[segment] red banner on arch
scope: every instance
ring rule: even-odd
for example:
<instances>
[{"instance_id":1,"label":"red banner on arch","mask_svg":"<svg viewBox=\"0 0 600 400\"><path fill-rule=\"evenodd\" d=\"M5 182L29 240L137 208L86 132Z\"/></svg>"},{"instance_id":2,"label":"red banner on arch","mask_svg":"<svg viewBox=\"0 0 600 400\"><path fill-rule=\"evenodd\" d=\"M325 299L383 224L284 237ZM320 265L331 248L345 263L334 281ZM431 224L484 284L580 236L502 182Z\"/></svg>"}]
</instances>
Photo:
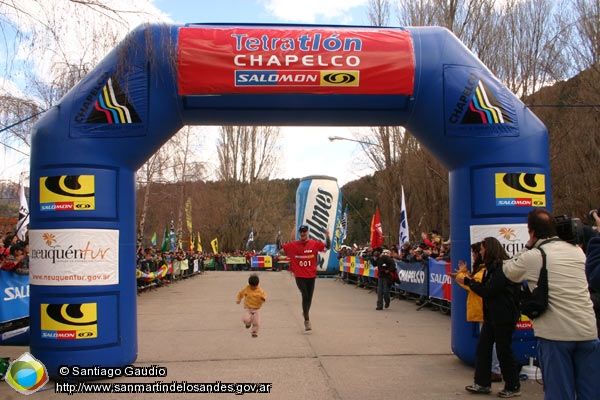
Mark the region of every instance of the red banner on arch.
<instances>
[{"instance_id":1,"label":"red banner on arch","mask_svg":"<svg viewBox=\"0 0 600 400\"><path fill-rule=\"evenodd\" d=\"M180 95L229 94L265 94L272 93L412 95L414 87L415 57L409 32L401 29L351 28L330 28L286 27L282 28L264 27L249 28L245 27L184 27L179 30L178 51L178 89Z\"/></svg>"}]
</instances>

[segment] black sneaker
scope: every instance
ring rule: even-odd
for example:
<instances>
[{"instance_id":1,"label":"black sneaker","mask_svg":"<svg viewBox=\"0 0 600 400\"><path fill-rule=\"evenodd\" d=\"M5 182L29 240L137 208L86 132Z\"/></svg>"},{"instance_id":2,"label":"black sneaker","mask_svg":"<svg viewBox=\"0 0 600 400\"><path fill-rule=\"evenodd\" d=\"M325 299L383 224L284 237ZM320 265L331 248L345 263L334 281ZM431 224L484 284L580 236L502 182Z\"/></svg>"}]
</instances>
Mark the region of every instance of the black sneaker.
<instances>
[{"instance_id":1,"label":"black sneaker","mask_svg":"<svg viewBox=\"0 0 600 400\"><path fill-rule=\"evenodd\" d=\"M482 386L476 383L472 385L466 386L465 389L469 392L477 394L487 394L491 393L491 387L487 386Z\"/></svg>"},{"instance_id":2,"label":"black sneaker","mask_svg":"<svg viewBox=\"0 0 600 400\"><path fill-rule=\"evenodd\" d=\"M505 389L498 393L498 397L503 398L511 398L521 396L521 392L520 389L509 390Z\"/></svg>"}]
</instances>

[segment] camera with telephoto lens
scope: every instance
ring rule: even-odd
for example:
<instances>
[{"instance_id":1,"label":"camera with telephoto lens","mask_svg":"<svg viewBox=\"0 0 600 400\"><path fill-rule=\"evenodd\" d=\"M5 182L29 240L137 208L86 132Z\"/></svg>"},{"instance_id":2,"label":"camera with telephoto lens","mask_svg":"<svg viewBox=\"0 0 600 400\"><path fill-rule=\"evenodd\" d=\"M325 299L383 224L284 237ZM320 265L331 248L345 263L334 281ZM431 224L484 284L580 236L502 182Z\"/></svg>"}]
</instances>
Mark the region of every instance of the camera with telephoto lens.
<instances>
[{"instance_id":1,"label":"camera with telephoto lens","mask_svg":"<svg viewBox=\"0 0 600 400\"><path fill-rule=\"evenodd\" d=\"M557 234L561 239L572 244L584 244L584 239L583 224L580 219L576 218L569 218L565 215L555 216L555 222L556 226Z\"/></svg>"},{"instance_id":2,"label":"camera with telephoto lens","mask_svg":"<svg viewBox=\"0 0 600 400\"><path fill-rule=\"evenodd\" d=\"M597 235L597 232L591 227L583 224L579 218L570 218L565 215L561 215L559 216L555 216L555 222L558 237L565 241L575 245L583 245L584 249L589 239Z\"/></svg>"}]
</instances>

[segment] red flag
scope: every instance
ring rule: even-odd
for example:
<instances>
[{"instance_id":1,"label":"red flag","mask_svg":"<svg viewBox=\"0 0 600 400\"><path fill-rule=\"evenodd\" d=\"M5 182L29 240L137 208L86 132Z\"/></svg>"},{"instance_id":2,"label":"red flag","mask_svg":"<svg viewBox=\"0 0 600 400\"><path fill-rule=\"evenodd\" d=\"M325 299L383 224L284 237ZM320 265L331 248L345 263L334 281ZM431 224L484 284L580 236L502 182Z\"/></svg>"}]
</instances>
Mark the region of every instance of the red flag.
<instances>
[{"instance_id":1,"label":"red flag","mask_svg":"<svg viewBox=\"0 0 600 400\"><path fill-rule=\"evenodd\" d=\"M383 245L383 234L382 227L380 219L380 214L378 208L376 207L374 215L371 222L371 237L370 235L371 247L374 248L379 247Z\"/></svg>"}]
</instances>

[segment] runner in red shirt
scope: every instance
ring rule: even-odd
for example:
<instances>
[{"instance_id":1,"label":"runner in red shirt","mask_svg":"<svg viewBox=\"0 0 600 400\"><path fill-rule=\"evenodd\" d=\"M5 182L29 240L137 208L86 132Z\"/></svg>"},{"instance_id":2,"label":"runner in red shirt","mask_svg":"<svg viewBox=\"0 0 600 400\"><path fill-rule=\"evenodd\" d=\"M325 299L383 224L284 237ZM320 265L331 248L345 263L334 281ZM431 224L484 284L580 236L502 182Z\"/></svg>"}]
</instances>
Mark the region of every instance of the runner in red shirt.
<instances>
[{"instance_id":1,"label":"runner in red shirt","mask_svg":"<svg viewBox=\"0 0 600 400\"><path fill-rule=\"evenodd\" d=\"M325 230L326 242L324 243L318 240L309 239L309 227L306 225L301 225L298 230L300 234L300 240L288 242L282 245L282 249L291 260L290 267L290 271L294 274L297 286L301 293L302 297L302 305L305 330L309 332L312 328L309 317L309 311L311 306L315 282L318 263L318 253L330 248L331 243L328 230Z\"/></svg>"}]
</instances>

